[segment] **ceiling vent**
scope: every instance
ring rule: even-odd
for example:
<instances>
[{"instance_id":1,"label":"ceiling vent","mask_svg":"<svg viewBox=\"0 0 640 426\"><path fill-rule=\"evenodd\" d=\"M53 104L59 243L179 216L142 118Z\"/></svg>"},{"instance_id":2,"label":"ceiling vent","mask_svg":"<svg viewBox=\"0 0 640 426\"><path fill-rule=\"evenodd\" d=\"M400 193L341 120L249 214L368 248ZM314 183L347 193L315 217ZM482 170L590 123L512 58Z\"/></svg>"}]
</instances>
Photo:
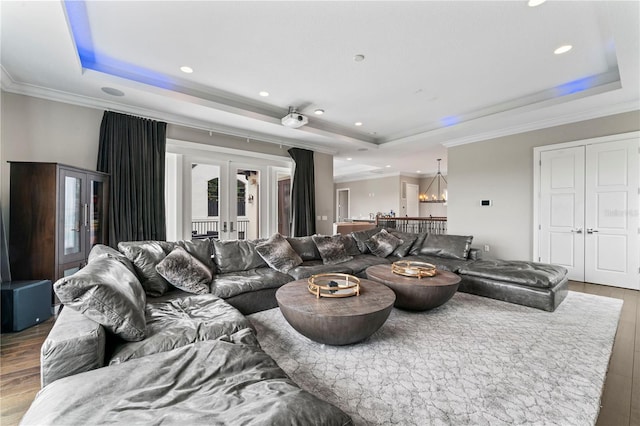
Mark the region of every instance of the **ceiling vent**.
<instances>
[{"instance_id":1,"label":"ceiling vent","mask_svg":"<svg viewBox=\"0 0 640 426\"><path fill-rule=\"evenodd\" d=\"M289 113L284 117L281 120L282 125L286 127L293 128L298 128L303 126L308 123L308 118L300 113L297 113L294 107L289 107Z\"/></svg>"}]
</instances>

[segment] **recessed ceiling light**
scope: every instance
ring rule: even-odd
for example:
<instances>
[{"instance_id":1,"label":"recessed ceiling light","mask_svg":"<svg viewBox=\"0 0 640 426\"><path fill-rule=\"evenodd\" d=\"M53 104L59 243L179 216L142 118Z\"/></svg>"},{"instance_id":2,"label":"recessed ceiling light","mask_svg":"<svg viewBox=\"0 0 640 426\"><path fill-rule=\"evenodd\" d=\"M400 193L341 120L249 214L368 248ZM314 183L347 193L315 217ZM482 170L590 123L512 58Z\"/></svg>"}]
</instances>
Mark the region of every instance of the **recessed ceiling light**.
<instances>
[{"instance_id":1,"label":"recessed ceiling light","mask_svg":"<svg viewBox=\"0 0 640 426\"><path fill-rule=\"evenodd\" d=\"M391 165L387 165L384 167L389 168L391 167Z\"/></svg>"},{"instance_id":2,"label":"recessed ceiling light","mask_svg":"<svg viewBox=\"0 0 640 426\"><path fill-rule=\"evenodd\" d=\"M354 125L357 126L362 126L363 123L361 122L355 122Z\"/></svg>"},{"instance_id":3,"label":"recessed ceiling light","mask_svg":"<svg viewBox=\"0 0 640 426\"><path fill-rule=\"evenodd\" d=\"M554 50L554 54L558 55L561 54L565 53L571 50L572 49L572 45L563 45Z\"/></svg>"},{"instance_id":4,"label":"recessed ceiling light","mask_svg":"<svg viewBox=\"0 0 640 426\"><path fill-rule=\"evenodd\" d=\"M356 54L353 59L356 62L361 62L365 60L365 56L362 54Z\"/></svg>"},{"instance_id":5,"label":"recessed ceiling light","mask_svg":"<svg viewBox=\"0 0 640 426\"><path fill-rule=\"evenodd\" d=\"M324 114L325 111L322 109L317 109L313 112L317 115L321 115Z\"/></svg>"},{"instance_id":6,"label":"recessed ceiling light","mask_svg":"<svg viewBox=\"0 0 640 426\"><path fill-rule=\"evenodd\" d=\"M193 69L191 67L185 66L183 66L179 68L181 71L188 74L193 73Z\"/></svg>"},{"instance_id":7,"label":"recessed ceiling light","mask_svg":"<svg viewBox=\"0 0 640 426\"><path fill-rule=\"evenodd\" d=\"M101 89L103 92L113 96L124 96L124 92L121 91L117 89L110 87L102 87Z\"/></svg>"},{"instance_id":8,"label":"recessed ceiling light","mask_svg":"<svg viewBox=\"0 0 640 426\"><path fill-rule=\"evenodd\" d=\"M350 161L353 159L350 157L345 160Z\"/></svg>"},{"instance_id":9,"label":"recessed ceiling light","mask_svg":"<svg viewBox=\"0 0 640 426\"><path fill-rule=\"evenodd\" d=\"M416 173L421 173L421 170L417 170Z\"/></svg>"},{"instance_id":10,"label":"recessed ceiling light","mask_svg":"<svg viewBox=\"0 0 640 426\"><path fill-rule=\"evenodd\" d=\"M269 92L265 91L261 91L260 90L259 95L263 97L267 97L269 96Z\"/></svg>"},{"instance_id":11,"label":"recessed ceiling light","mask_svg":"<svg viewBox=\"0 0 640 426\"><path fill-rule=\"evenodd\" d=\"M540 5L544 3L547 0L529 0L528 2L528 6L531 7L535 7Z\"/></svg>"}]
</instances>

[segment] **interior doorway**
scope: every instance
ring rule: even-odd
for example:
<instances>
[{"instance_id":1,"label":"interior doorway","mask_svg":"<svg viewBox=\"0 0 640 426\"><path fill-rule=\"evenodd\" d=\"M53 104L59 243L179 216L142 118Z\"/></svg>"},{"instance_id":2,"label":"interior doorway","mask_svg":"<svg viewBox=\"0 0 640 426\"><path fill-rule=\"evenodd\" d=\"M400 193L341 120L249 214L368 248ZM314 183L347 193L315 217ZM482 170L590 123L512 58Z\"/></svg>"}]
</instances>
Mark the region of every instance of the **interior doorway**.
<instances>
[{"instance_id":1,"label":"interior doorway","mask_svg":"<svg viewBox=\"0 0 640 426\"><path fill-rule=\"evenodd\" d=\"M419 217L419 185L412 184L406 183L406 215L409 217Z\"/></svg>"},{"instance_id":2,"label":"interior doorway","mask_svg":"<svg viewBox=\"0 0 640 426\"><path fill-rule=\"evenodd\" d=\"M336 222L344 222L351 217L350 214L350 188L344 188L342 189L337 189L336 194Z\"/></svg>"}]
</instances>

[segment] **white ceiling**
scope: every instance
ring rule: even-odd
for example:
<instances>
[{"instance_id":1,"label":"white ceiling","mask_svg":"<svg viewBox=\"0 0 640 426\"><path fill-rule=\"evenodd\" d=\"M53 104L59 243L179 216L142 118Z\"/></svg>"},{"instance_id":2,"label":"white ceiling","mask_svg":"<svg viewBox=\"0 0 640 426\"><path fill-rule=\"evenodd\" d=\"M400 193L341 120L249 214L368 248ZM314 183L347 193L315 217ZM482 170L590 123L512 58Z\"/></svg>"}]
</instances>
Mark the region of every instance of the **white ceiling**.
<instances>
[{"instance_id":1,"label":"white ceiling","mask_svg":"<svg viewBox=\"0 0 640 426\"><path fill-rule=\"evenodd\" d=\"M640 2L547 2L533 9L524 1L327 2L101 1L48 2L6 1L0 2L2 90L147 116L172 122L290 146L298 146L335 154L335 176L344 178L353 173L435 173L437 158L444 158L442 169L446 173L446 147L640 108ZM310 124L294 131L279 124L290 105L309 117ZM572 44L574 49L563 55L553 55L553 50L563 44ZM121 90L126 96L116 97L101 92L102 86ZM185 64L195 69L190 75L178 69ZM322 117L312 114L317 107L326 110ZM356 54L366 55L363 62L353 61ZM269 91L270 97L260 97L259 91Z\"/></svg>"}]
</instances>

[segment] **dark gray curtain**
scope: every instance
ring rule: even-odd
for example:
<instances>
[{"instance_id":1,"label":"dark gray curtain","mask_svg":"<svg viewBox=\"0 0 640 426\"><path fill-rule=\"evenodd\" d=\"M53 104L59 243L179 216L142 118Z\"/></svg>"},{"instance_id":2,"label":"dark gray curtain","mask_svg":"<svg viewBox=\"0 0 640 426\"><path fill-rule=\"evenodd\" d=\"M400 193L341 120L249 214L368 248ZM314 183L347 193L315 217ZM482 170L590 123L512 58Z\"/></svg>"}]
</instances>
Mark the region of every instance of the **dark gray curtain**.
<instances>
[{"instance_id":1,"label":"dark gray curtain","mask_svg":"<svg viewBox=\"0 0 640 426\"><path fill-rule=\"evenodd\" d=\"M313 151L296 148L292 148L287 151L295 163L291 194L292 236L306 236L315 234L315 191L314 162Z\"/></svg>"},{"instance_id":2,"label":"dark gray curtain","mask_svg":"<svg viewBox=\"0 0 640 426\"><path fill-rule=\"evenodd\" d=\"M5 230L4 229L2 207L0 203L0 283L5 282L11 282L11 276L9 262L8 248Z\"/></svg>"},{"instance_id":3,"label":"dark gray curtain","mask_svg":"<svg viewBox=\"0 0 640 426\"><path fill-rule=\"evenodd\" d=\"M97 169L110 174L109 217L109 245L115 248L120 241L166 240L165 193L165 171L166 123L112 112L105 111L101 125Z\"/></svg>"}]
</instances>

